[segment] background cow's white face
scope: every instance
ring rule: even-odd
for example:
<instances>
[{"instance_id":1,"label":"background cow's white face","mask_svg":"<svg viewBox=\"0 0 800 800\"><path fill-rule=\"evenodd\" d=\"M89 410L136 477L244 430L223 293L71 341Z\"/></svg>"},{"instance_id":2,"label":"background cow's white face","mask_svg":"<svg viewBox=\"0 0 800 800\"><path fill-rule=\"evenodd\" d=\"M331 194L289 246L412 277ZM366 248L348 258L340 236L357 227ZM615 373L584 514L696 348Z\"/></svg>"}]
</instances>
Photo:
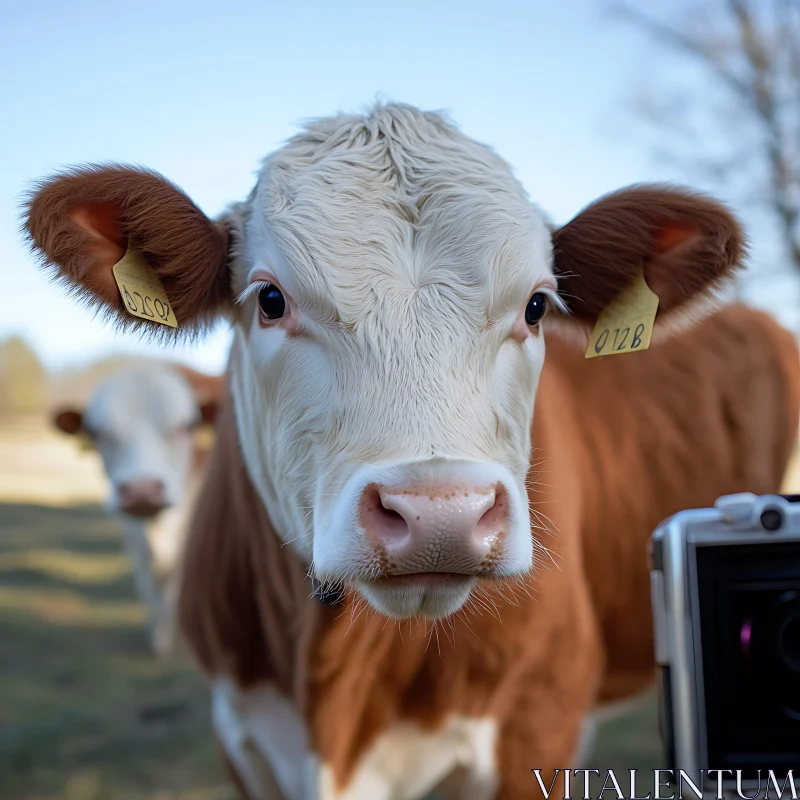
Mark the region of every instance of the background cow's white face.
<instances>
[{"instance_id":1,"label":"background cow's white face","mask_svg":"<svg viewBox=\"0 0 800 800\"><path fill-rule=\"evenodd\" d=\"M602 310L641 275L659 298L657 330L668 331L664 318L684 324L740 263L744 236L734 217L716 201L676 187L635 185L601 198L551 234L502 159L464 136L438 115L390 104L361 117L340 116L318 121L267 160L250 198L213 222L178 189L151 171L123 166L87 167L66 171L43 182L30 197L25 225L33 246L60 279L126 326L150 326L126 314L112 270L132 243L163 283L182 330L197 331L223 314L233 314L237 336L230 368L240 440L248 472L279 534L313 564L317 577L353 584L376 609L393 616L444 615L462 606L478 578L516 575L530 569L534 549L525 495L531 416L545 349L539 318L548 301L559 303L553 272L570 307L569 335L584 346Z\"/></svg>"},{"instance_id":2,"label":"background cow's white face","mask_svg":"<svg viewBox=\"0 0 800 800\"><path fill-rule=\"evenodd\" d=\"M437 116L395 107L364 118L336 118L320 122L267 160L252 196L231 215L240 233L235 247L234 290L240 297L233 381L241 439L248 467L280 534L312 562L322 580L349 580L382 612L395 616L447 614L462 605L478 576L506 576L530 569L533 549L525 488L534 397L545 351L540 325L525 323L526 308L535 293L534 310L557 300L549 230L506 164L488 149L464 136Z\"/></svg>"},{"instance_id":3,"label":"background cow's white face","mask_svg":"<svg viewBox=\"0 0 800 800\"><path fill-rule=\"evenodd\" d=\"M194 392L188 382L176 371L160 366L128 367L112 374L97 385L84 411L61 411L55 422L63 429L72 432L82 431L90 438L100 455L110 484L108 506L110 510L142 518L151 518L166 508L180 504L191 469L194 455L194 433L201 420L201 411Z\"/></svg>"}]
</instances>

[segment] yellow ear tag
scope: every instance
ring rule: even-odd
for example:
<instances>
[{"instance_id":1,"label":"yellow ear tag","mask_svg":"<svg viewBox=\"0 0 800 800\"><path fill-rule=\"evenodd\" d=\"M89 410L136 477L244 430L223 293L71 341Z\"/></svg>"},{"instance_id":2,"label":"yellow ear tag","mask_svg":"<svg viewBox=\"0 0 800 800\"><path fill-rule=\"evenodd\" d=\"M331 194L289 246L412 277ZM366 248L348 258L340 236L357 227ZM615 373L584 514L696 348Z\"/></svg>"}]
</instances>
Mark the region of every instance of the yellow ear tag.
<instances>
[{"instance_id":1,"label":"yellow ear tag","mask_svg":"<svg viewBox=\"0 0 800 800\"><path fill-rule=\"evenodd\" d=\"M142 319L176 328L178 323L162 284L156 273L137 252L130 241L124 257L113 268L113 273L126 309L131 315Z\"/></svg>"},{"instance_id":2,"label":"yellow ear tag","mask_svg":"<svg viewBox=\"0 0 800 800\"><path fill-rule=\"evenodd\" d=\"M195 439L196 446L202 451L210 450L214 442L215 436L215 432L213 426L208 424L202 424L196 434Z\"/></svg>"},{"instance_id":3,"label":"yellow ear tag","mask_svg":"<svg viewBox=\"0 0 800 800\"><path fill-rule=\"evenodd\" d=\"M659 298L647 285L641 271L631 285L625 290L601 312L593 331L585 355L586 359L601 356L642 351L648 349L659 302Z\"/></svg>"}]
</instances>

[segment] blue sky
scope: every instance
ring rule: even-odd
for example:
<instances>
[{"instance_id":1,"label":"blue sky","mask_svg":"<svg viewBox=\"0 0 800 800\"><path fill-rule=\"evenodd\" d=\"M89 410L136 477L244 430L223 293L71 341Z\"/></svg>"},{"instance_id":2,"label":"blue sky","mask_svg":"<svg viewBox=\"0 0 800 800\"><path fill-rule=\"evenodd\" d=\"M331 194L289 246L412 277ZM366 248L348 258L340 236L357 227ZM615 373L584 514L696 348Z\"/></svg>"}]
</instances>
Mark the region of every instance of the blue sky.
<instances>
[{"instance_id":1,"label":"blue sky","mask_svg":"<svg viewBox=\"0 0 800 800\"><path fill-rule=\"evenodd\" d=\"M653 67L647 42L602 14L597 0L457 0L407 0L395 4L346 0L286 3L147 0L135 3L11 1L0 2L0 151L3 155L0 194L0 338L21 332L51 369L70 366L114 352L143 352L152 348L132 334L121 335L76 304L37 270L18 233L20 196L32 181L68 164L109 161L129 162L153 167L178 184L211 216L250 191L260 159L294 132L301 120L342 110L358 110L380 97L448 111L469 135L490 144L512 164L534 200L557 222L564 222L596 196L635 181L687 179L654 162L632 134L627 102L637 78ZM223 368L230 334L221 327L196 346L178 348L173 354L206 369Z\"/></svg>"}]
</instances>

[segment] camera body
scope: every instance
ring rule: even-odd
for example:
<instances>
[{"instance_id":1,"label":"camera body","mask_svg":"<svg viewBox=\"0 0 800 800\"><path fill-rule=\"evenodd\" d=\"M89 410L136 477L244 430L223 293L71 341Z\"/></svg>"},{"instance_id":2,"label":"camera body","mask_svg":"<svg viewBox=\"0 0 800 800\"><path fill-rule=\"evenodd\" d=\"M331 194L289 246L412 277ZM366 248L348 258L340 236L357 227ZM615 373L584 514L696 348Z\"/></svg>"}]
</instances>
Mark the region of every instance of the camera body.
<instances>
[{"instance_id":1,"label":"camera body","mask_svg":"<svg viewBox=\"0 0 800 800\"><path fill-rule=\"evenodd\" d=\"M651 585L656 660L660 675L661 728L670 769L701 777L703 790L716 793L721 772L709 777L708 770L728 770L723 786L733 787L739 770L740 787L762 788L769 769L782 783L793 769L794 784L800 784L800 495L755 495L747 493L720 497L713 508L683 511L664 521L653 533Z\"/></svg>"}]
</instances>

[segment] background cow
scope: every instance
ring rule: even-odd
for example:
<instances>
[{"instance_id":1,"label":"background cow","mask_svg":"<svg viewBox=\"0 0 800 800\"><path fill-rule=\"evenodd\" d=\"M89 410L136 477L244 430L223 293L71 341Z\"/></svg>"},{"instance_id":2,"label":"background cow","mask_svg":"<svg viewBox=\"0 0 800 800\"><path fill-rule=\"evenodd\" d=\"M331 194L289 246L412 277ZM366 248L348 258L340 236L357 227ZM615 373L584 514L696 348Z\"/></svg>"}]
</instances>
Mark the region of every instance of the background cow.
<instances>
[{"instance_id":1,"label":"background cow","mask_svg":"<svg viewBox=\"0 0 800 800\"><path fill-rule=\"evenodd\" d=\"M100 455L109 483L108 508L122 519L126 548L132 560L136 588L149 613L154 650L163 657L175 654L177 643L174 626L177 568L183 547L188 519L199 487L208 453L208 445L197 434L202 425L213 423L223 379L202 374L184 366L154 362L120 368L97 383L85 408L60 408L53 416L54 424L65 433L87 437Z\"/></svg>"},{"instance_id":2,"label":"background cow","mask_svg":"<svg viewBox=\"0 0 800 800\"><path fill-rule=\"evenodd\" d=\"M392 104L366 115L318 120L268 159L249 198L212 223L174 186L150 172L120 167L78 169L47 180L31 199L26 226L37 249L85 297L129 324L111 271L131 241L160 278L179 321L191 331L225 312L236 326L229 373L235 415L226 418L188 543L181 603L182 627L214 683L215 724L232 769L252 797L417 798L450 775L460 797L523 798L537 792L530 768L553 769L575 763L584 718L598 699L625 694L603 686L638 684L652 667L644 543L657 519L689 501L708 503L724 491L776 489L794 437L798 410L797 352L789 337L762 315L725 316L723 334L687 333L672 350L620 357L610 380L580 358L572 367L602 382L603 392L555 366L546 378L544 328L583 344L599 314L641 272L658 297L660 333L686 325L741 260L743 233L729 212L708 198L665 187L634 187L603 198L552 235L504 161L436 115ZM717 368L705 369L712 341L746 342L755 337L766 350L764 419L774 421L763 437L751 437ZM341 589L346 614L310 599L309 570L327 591ZM710 418L720 431L722 450L691 460ZM674 462L672 419L685 421L691 446ZM631 618L620 665L608 653ZM545 546L555 553L559 569L547 568ZM662 463L684 467L682 475L663 474ZM430 630L451 638L429 647ZM725 366L733 369L730 346L721 348Z\"/></svg>"}]
</instances>

